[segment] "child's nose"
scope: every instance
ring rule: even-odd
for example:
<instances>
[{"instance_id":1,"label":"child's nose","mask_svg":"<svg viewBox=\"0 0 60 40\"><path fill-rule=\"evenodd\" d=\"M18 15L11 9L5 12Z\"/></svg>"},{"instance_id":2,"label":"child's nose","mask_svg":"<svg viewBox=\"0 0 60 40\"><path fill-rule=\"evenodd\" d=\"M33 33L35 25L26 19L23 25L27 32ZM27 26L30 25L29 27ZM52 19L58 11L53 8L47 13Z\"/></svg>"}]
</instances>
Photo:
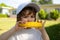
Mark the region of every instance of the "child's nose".
<instances>
[{"instance_id":1,"label":"child's nose","mask_svg":"<svg viewBox=\"0 0 60 40\"><path fill-rule=\"evenodd\" d=\"M31 22L33 20L29 19L28 18L28 22Z\"/></svg>"},{"instance_id":2,"label":"child's nose","mask_svg":"<svg viewBox=\"0 0 60 40\"><path fill-rule=\"evenodd\" d=\"M31 22L33 20L30 18L28 18L28 22Z\"/></svg>"}]
</instances>

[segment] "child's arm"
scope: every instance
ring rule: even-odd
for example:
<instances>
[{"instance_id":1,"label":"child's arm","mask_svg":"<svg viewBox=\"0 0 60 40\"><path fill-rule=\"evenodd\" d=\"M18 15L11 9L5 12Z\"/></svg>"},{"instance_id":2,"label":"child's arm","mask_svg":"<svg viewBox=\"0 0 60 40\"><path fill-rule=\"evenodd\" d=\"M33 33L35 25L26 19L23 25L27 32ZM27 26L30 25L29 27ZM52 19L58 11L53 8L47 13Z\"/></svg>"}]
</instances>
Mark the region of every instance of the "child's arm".
<instances>
[{"instance_id":1,"label":"child's arm","mask_svg":"<svg viewBox=\"0 0 60 40\"><path fill-rule=\"evenodd\" d=\"M0 40L7 40L15 31L16 30L12 28L12 29L6 32L1 35L0 36Z\"/></svg>"},{"instance_id":2,"label":"child's arm","mask_svg":"<svg viewBox=\"0 0 60 40\"><path fill-rule=\"evenodd\" d=\"M46 28L43 28L39 30L41 31L43 40L50 40L48 35L45 29Z\"/></svg>"},{"instance_id":3,"label":"child's arm","mask_svg":"<svg viewBox=\"0 0 60 40\"><path fill-rule=\"evenodd\" d=\"M14 35L12 34L19 30L23 28L24 27L19 27L18 23L19 25L19 22L17 22L15 26L16 27L14 27L8 31L4 33L1 35L0 36L0 40L6 40L12 35Z\"/></svg>"},{"instance_id":4,"label":"child's arm","mask_svg":"<svg viewBox=\"0 0 60 40\"><path fill-rule=\"evenodd\" d=\"M44 25L46 21L46 19L43 23L43 24L42 28L38 28L42 34L42 36L43 40L50 40L48 35L44 27Z\"/></svg>"}]
</instances>

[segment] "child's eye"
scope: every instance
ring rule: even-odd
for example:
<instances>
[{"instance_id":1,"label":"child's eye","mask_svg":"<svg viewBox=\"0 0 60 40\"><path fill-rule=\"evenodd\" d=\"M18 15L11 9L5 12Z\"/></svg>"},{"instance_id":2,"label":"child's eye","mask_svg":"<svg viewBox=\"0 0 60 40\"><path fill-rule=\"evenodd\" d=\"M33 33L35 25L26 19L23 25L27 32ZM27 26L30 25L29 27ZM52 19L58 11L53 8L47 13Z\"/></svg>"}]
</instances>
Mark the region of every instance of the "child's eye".
<instances>
[{"instance_id":1,"label":"child's eye","mask_svg":"<svg viewBox=\"0 0 60 40\"><path fill-rule=\"evenodd\" d=\"M31 16L31 18L34 18L34 16Z\"/></svg>"},{"instance_id":2,"label":"child's eye","mask_svg":"<svg viewBox=\"0 0 60 40\"><path fill-rule=\"evenodd\" d=\"M27 18L27 16L24 16L24 18Z\"/></svg>"}]
</instances>

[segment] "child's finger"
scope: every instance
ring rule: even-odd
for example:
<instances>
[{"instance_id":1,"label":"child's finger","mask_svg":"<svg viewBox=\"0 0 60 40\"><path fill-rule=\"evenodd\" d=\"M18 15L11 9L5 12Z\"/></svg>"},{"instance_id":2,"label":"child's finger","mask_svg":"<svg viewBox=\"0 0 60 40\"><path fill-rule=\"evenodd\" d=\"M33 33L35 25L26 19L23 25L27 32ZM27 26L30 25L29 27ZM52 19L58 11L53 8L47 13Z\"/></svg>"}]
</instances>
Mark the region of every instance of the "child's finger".
<instances>
[{"instance_id":1,"label":"child's finger","mask_svg":"<svg viewBox=\"0 0 60 40\"><path fill-rule=\"evenodd\" d=\"M20 24L25 24L27 22L23 21L19 21Z\"/></svg>"},{"instance_id":2,"label":"child's finger","mask_svg":"<svg viewBox=\"0 0 60 40\"><path fill-rule=\"evenodd\" d=\"M40 20L38 20L36 21L42 23L42 21Z\"/></svg>"}]
</instances>

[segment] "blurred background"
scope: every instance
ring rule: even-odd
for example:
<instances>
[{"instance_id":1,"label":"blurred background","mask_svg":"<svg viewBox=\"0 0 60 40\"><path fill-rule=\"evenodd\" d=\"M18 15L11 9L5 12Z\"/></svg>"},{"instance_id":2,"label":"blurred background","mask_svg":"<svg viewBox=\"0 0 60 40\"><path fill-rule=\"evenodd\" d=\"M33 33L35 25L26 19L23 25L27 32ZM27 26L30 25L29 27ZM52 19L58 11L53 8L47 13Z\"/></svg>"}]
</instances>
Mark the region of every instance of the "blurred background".
<instances>
[{"instance_id":1,"label":"blurred background","mask_svg":"<svg viewBox=\"0 0 60 40\"><path fill-rule=\"evenodd\" d=\"M40 11L36 14L38 14L37 19L44 20L46 20L45 27L46 30L50 38L50 40L60 40L60 0L0 0L0 35L1 35L5 32L9 30L15 25L16 21L16 10L19 5L25 2L34 2L39 5L40 9Z\"/></svg>"}]
</instances>

